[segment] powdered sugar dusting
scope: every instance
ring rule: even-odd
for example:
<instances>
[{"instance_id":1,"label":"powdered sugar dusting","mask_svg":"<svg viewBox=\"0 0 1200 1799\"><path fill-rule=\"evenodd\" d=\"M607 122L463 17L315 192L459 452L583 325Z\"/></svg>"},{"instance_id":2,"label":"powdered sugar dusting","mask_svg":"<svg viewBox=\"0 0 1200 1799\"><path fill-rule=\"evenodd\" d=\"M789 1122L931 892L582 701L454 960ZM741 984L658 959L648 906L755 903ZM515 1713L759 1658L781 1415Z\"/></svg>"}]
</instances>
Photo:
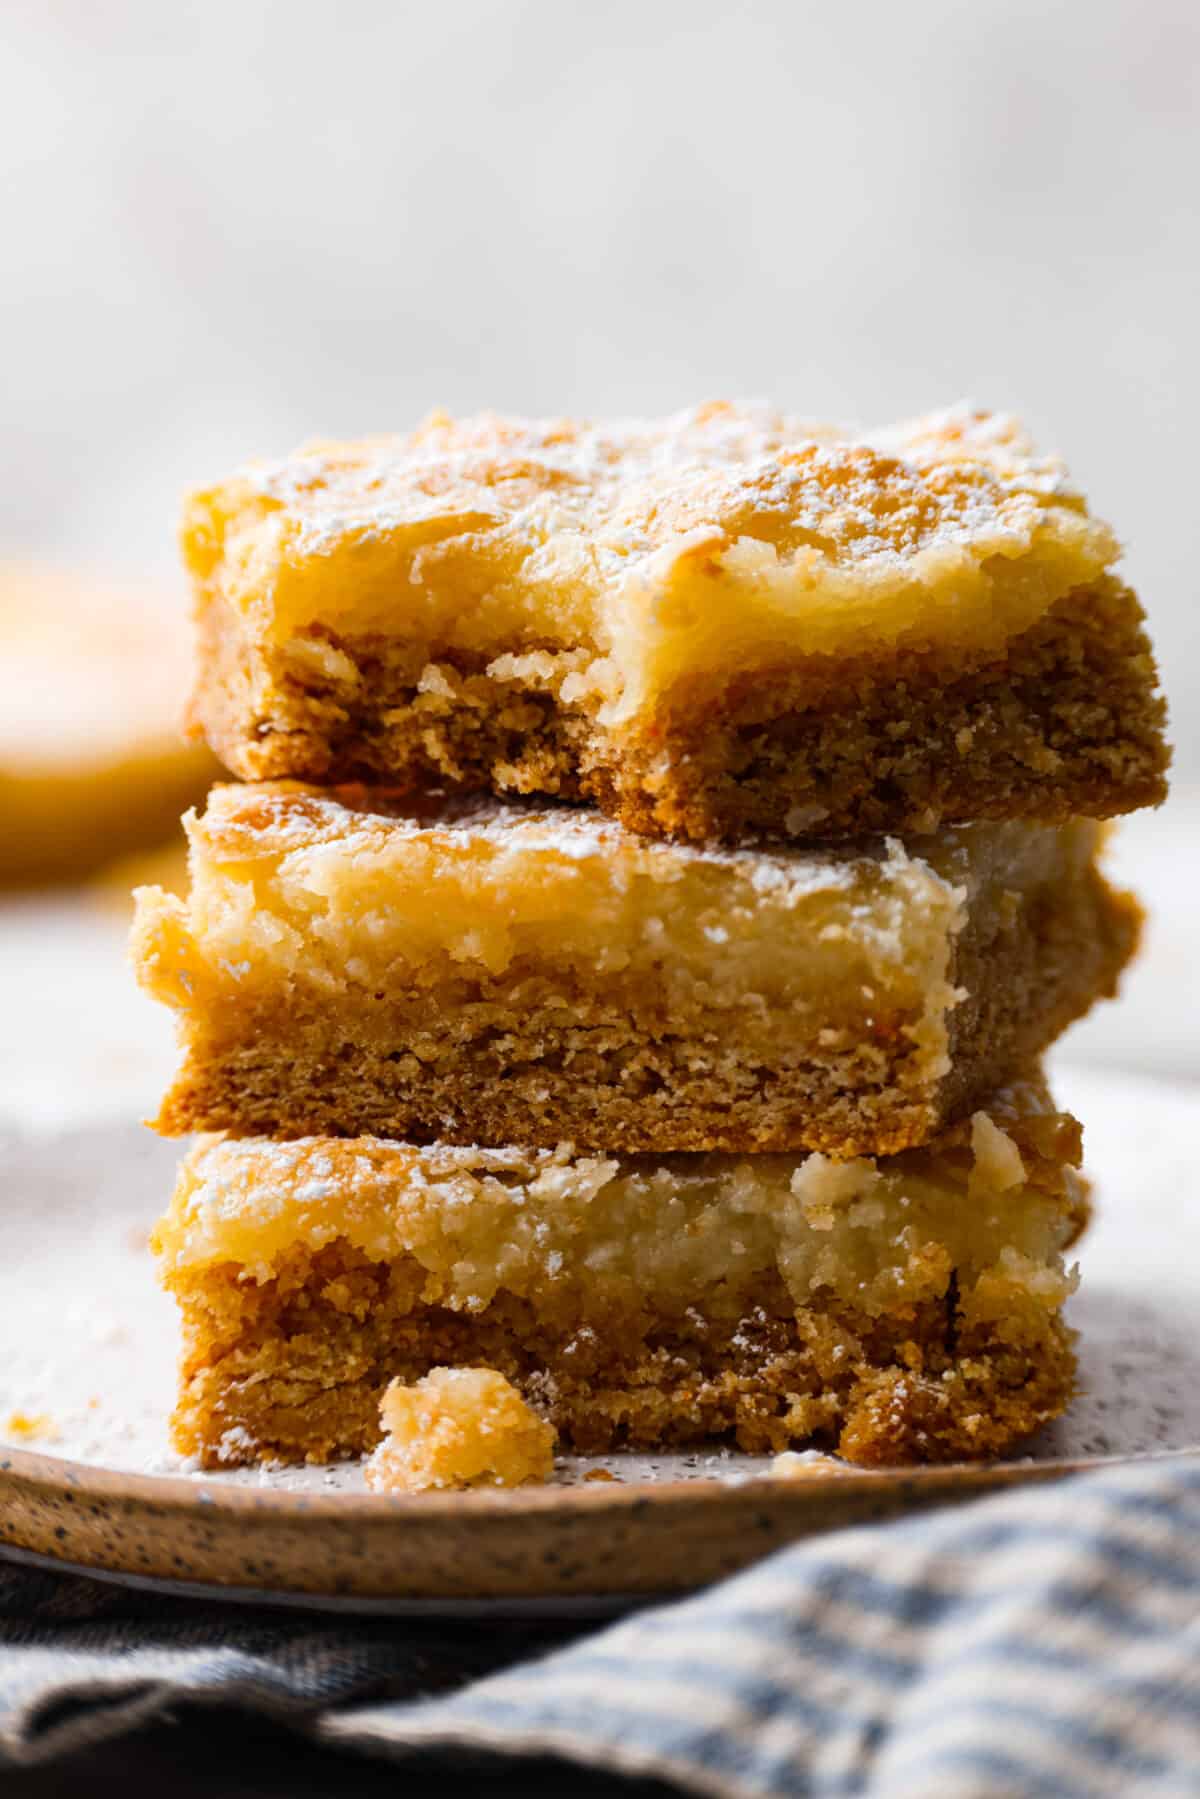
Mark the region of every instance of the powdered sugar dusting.
<instances>
[{"instance_id":1,"label":"powdered sugar dusting","mask_svg":"<svg viewBox=\"0 0 1200 1799\"><path fill-rule=\"evenodd\" d=\"M585 530L601 567L614 572L674 541L708 532L718 544L744 537L806 550L861 565L902 559L934 546L985 544L989 552L1026 541L1047 509L1075 501L1061 461L1037 455L1017 420L962 405L875 430L821 423L756 405L713 403L655 420L541 420L485 414L458 420L437 412L412 434L346 443L317 442L285 460L252 464L238 478L293 522L295 555L321 558L348 541L377 541L395 529L432 524L460 534L514 527L534 545Z\"/></svg>"},{"instance_id":2,"label":"powdered sugar dusting","mask_svg":"<svg viewBox=\"0 0 1200 1799\"><path fill-rule=\"evenodd\" d=\"M356 788L326 790L287 782L227 786L213 789L203 820L188 819L189 830L215 858L303 856L309 869L326 857L337 863L386 844L391 849L419 841L436 842L455 852L553 857L566 863L603 859L615 869L638 867L662 882L708 866L743 875L760 896L785 894L794 898L825 889L844 890L881 867L894 876L913 860L932 873L928 857L911 857L898 840L858 840L852 847L815 844L740 846L676 843L639 836L598 812L534 799L514 803L489 796L434 795L402 802ZM946 846L957 850L962 838L946 833Z\"/></svg>"}]
</instances>

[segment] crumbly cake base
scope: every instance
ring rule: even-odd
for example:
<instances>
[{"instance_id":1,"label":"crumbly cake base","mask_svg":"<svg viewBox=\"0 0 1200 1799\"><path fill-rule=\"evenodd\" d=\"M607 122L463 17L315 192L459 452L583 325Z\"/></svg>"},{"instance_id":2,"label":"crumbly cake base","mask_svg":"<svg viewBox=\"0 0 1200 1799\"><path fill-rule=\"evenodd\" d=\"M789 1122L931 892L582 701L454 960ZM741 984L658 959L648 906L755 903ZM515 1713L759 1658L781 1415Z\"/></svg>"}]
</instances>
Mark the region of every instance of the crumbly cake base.
<instances>
[{"instance_id":1,"label":"crumbly cake base","mask_svg":"<svg viewBox=\"0 0 1200 1799\"><path fill-rule=\"evenodd\" d=\"M244 779L382 779L404 788L453 787L591 799L634 831L696 840L929 831L947 823L1012 818L1108 817L1160 802L1166 793L1165 707L1139 602L1130 588L1110 579L1066 595L999 652L924 651L858 658L818 656L675 692L668 706L609 730L585 701L561 698L571 655L521 653L535 673L492 675L483 659L381 638L313 637L317 654L305 661L250 643L229 607L211 602L201 616L201 676L191 716L230 769Z\"/></svg>"},{"instance_id":2,"label":"crumbly cake base","mask_svg":"<svg viewBox=\"0 0 1200 1799\"><path fill-rule=\"evenodd\" d=\"M408 1259L381 1264L341 1240L317 1251L297 1246L279 1259L270 1279L257 1284L229 1263L170 1277L183 1314L185 1348L172 1434L178 1451L215 1467L262 1459L323 1461L370 1452L380 1440L379 1403L389 1380L417 1381L435 1366L487 1366L506 1376L554 1426L563 1442L586 1454L627 1446L651 1450L724 1437L750 1453L768 1453L813 1440L867 1467L992 1457L1063 1412L1076 1379L1072 1334L1057 1313L1033 1302L995 1317L962 1315L953 1278L945 1294L878 1318L819 1297L798 1315L777 1275L763 1275L750 1308L731 1318L623 1313L602 1331L500 1291L483 1312L472 1314L419 1303L424 1271Z\"/></svg>"},{"instance_id":3,"label":"crumbly cake base","mask_svg":"<svg viewBox=\"0 0 1200 1799\"><path fill-rule=\"evenodd\" d=\"M343 1026L292 991L271 1012L259 1007L238 1021L224 1008L210 1027L192 1027L186 1057L154 1123L166 1135L226 1129L240 1135L377 1135L417 1142L559 1144L608 1152L821 1150L841 1156L893 1153L918 1144L1025 1065L1099 998L1110 996L1137 943L1141 913L1130 896L1109 888L1093 865L1085 865L1001 931L969 922L956 944L953 979L968 995L951 1015L948 1071L932 1080L905 1033L884 1018L839 1040L811 1046L806 1059L755 1061L744 1044L721 1041L721 1019L701 1009L654 1036L602 991L579 989L564 997L561 981L540 1005L526 980L512 993L501 984L456 999L439 1015L434 993L389 999L387 1041L347 1041ZM428 1052L432 1017L436 1019L437 1057Z\"/></svg>"}]
</instances>

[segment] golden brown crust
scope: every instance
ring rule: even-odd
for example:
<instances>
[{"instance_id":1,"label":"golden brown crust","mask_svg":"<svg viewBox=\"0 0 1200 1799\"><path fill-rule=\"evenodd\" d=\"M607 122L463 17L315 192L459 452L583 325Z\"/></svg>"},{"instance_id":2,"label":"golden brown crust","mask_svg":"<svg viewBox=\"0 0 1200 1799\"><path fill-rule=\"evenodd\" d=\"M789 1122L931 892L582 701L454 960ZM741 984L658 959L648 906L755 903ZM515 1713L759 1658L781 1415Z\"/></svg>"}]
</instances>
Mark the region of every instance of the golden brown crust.
<instances>
[{"instance_id":1,"label":"golden brown crust","mask_svg":"<svg viewBox=\"0 0 1200 1799\"><path fill-rule=\"evenodd\" d=\"M1166 792L1165 706L1137 598L1119 582L1109 579L1067 595L1001 650L896 652L858 657L811 656L715 685L710 676L676 689L669 704L610 729L587 699L564 699L561 672L501 678L487 672L486 656L317 632L352 676L344 679L314 665L302 674L283 654L251 641L230 609L214 602L201 613L201 681L192 715L228 766L242 778L382 779L413 790L434 785L591 799L634 831L696 839L929 831L942 823L1008 818L1107 817L1161 802ZM434 684L420 685L430 661L438 670Z\"/></svg>"},{"instance_id":2,"label":"golden brown crust","mask_svg":"<svg viewBox=\"0 0 1200 1799\"><path fill-rule=\"evenodd\" d=\"M263 1284L247 1281L229 1264L170 1279L183 1310L185 1347L173 1434L178 1449L214 1465L268 1457L319 1460L367 1452L379 1441L379 1397L390 1379L417 1380L433 1366L483 1365L497 1370L534 1401L568 1443L587 1453L623 1446L659 1448L728 1435L750 1452L773 1452L813 1438L863 1466L994 1456L1062 1412L1075 1386L1072 1335L1057 1314L1033 1303L998 1320L961 1311L952 1277L940 1294L889 1317L869 1318L814 1294L812 1306L797 1315L778 1278L763 1276L755 1306L739 1317L624 1315L606 1332L540 1313L527 1302L501 1292L480 1315L421 1304L422 1269L412 1262L377 1263L342 1242L317 1251L290 1250Z\"/></svg>"}]
</instances>

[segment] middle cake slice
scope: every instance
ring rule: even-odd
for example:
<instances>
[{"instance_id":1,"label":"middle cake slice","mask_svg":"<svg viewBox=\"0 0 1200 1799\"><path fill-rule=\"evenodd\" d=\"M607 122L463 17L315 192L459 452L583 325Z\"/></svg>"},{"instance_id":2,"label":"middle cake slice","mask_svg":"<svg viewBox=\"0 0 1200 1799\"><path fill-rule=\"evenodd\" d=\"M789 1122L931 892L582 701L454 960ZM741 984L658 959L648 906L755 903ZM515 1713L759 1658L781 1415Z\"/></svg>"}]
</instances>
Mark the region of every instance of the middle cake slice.
<instances>
[{"instance_id":1,"label":"middle cake slice","mask_svg":"<svg viewBox=\"0 0 1200 1799\"><path fill-rule=\"evenodd\" d=\"M819 1149L839 1155L890 1154L918 1144L1021 1067L1115 983L1137 940L1137 905L1105 884L1095 862L1104 827L1081 819L1058 827L1021 822L968 826L929 838L764 850L686 847L639 838L595 813L535 804L396 798L381 790L277 784L215 788L204 816L188 818L193 889L185 902L152 888L141 891L133 952L143 984L180 1014L184 1063L157 1120L159 1130L342 1135L626 1151Z\"/></svg>"}]
</instances>

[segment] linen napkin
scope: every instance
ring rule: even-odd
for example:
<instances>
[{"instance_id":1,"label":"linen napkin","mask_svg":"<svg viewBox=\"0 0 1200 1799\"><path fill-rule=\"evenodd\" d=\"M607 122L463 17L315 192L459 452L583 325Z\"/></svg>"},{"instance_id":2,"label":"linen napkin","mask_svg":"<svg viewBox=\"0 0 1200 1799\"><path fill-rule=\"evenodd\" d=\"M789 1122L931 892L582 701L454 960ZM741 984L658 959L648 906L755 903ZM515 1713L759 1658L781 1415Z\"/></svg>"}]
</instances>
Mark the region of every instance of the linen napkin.
<instances>
[{"instance_id":1,"label":"linen napkin","mask_svg":"<svg viewBox=\"0 0 1200 1799\"><path fill-rule=\"evenodd\" d=\"M1012 1796L1184 1795L1200 1792L1200 1454L1120 1466L882 1525L860 1527L805 1541L690 1599L650 1607L602 1629L572 1621L329 1620L319 1616L163 1598L0 1563L0 1766L42 1764L190 1705L218 1708L211 1727L237 1728L229 1707L284 1721L331 1747L392 1757L427 1773L445 1764L499 1768L527 1756L667 1782L682 1792L736 1798L767 1795Z\"/></svg>"}]
</instances>

